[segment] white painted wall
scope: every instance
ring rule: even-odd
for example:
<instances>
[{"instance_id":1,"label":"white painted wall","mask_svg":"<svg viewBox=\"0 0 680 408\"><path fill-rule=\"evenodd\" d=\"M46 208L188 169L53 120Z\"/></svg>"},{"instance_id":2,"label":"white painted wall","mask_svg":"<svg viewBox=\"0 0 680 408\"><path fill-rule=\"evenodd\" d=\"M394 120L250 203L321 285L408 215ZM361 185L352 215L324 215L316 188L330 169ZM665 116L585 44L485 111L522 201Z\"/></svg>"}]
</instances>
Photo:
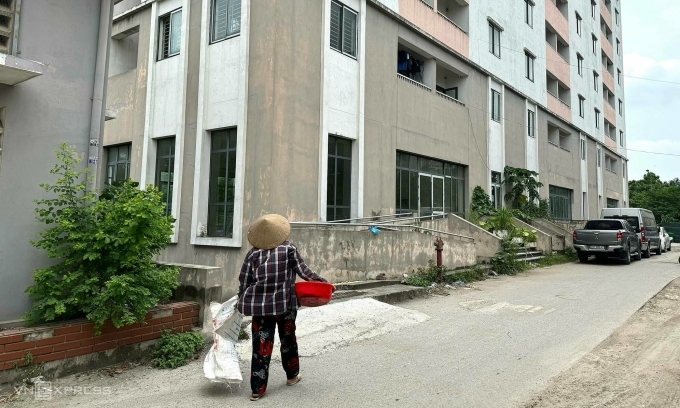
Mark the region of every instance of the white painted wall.
<instances>
[{"instance_id":1,"label":"white painted wall","mask_svg":"<svg viewBox=\"0 0 680 408\"><path fill-rule=\"evenodd\" d=\"M322 56L323 60L322 117L320 136L319 162L320 166L318 207L320 220L326 220L327 193L328 145L328 135L334 135L353 140L353 156L351 218L363 217L364 141L365 56L365 42L366 0L345 0L343 4L359 13L358 20L358 50L356 59L330 48L330 12L331 0L324 0L323 49Z\"/></svg>"},{"instance_id":2,"label":"white painted wall","mask_svg":"<svg viewBox=\"0 0 680 408\"><path fill-rule=\"evenodd\" d=\"M540 137L548 137L537 126L535 132L535 137L526 136L526 169L539 173L538 146L538 141ZM532 111L536 116L537 110L537 106L529 101L526 101L526 109ZM525 128L528 128L528 115L525 115ZM537 125L537 119L535 119L535 125Z\"/></svg>"},{"instance_id":3,"label":"white painted wall","mask_svg":"<svg viewBox=\"0 0 680 408\"><path fill-rule=\"evenodd\" d=\"M545 106L547 102L546 90L545 31L545 6L543 1L535 1L533 28L526 24L524 18L524 1L515 0L511 1L503 1L491 0L483 1L475 0L470 2L469 11L470 20L469 31L470 59L488 70L495 76L505 83L521 91L531 99ZM504 30L501 34L501 59L490 53L489 34L489 17L499 24ZM535 75L534 83L527 79L525 73L525 48L536 56L534 71Z\"/></svg>"},{"instance_id":4,"label":"white painted wall","mask_svg":"<svg viewBox=\"0 0 680 408\"><path fill-rule=\"evenodd\" d=\"M617 69L625 73L623 57L625 45L623 42L623 37L622 30L623 24L621 14L619 16L619 25L616 24L616 19L614 10L617 9L621 13L621 0L612 0L612 22L614 58L614 72L615 88L617 119L617 141L619 144L619 153L627 157L627 152L625 148L627 145L626 141L627 137L625 120L626 116L626 101L625 96L624 81L622 80L619 86L617 75ZM620 98L624 104L623 115L621 116L618 109L618 101ZM619 129L624 131L624 141L623 146L621 146L618 134ZM621 49L619 54L616 53L616 38L621 42Z\"/></svg>"},{"instance_id":5,"label":"white painted wall","mask_svg":"<svg viewBox=\"0 0 680 408\"><path fill-rule=\"evenodd\" d=\"M382 3L387 7L395 12L399 13L399 0L378 0Z\"/></svg>"},{"instance_id":6,"label":"white painted wall","mask_svg":"<svg viewBox=\"0 0 680 408\"><path fill-rule=\"evenodd\" d=\"M585 135L581 134L579 138L578 152L580 163L581 191L582 199L585 193L586 200L582 200L582 209L581 207L582 215L582 219L589 219L589 205L590 197L588 197L588 161L587 137ZM581 155L582 143L585 151L585 155L583 158Z\"/></svg>"},{"instance_id":7,"label":"white painted wall","mask_svg":"<svg viewBox=\"0 0 680 408\"><path fill-rule=\"evenodd\" d=\"M489 87L488 91L489 97L489 104L487 108L488 112L489 133L488 137L489 143L489 166L491 171L503 173L505 162L505 156L504 119L504 109L505 103L504 86L490 77L489 79ZM501 93L501 121L497 122L491 118L492 106L491 89ZM488 178L490 184L490 174Z\"/></svg>"},{"instance_id":8,"label":"white painted wall","mask_svg":"<svg viewBox=\"0 0 680 408\"><path fill-rule=\"evenodd\" d=\"M198 115L192 217L191 244L196 245L231 247L242 247L242 226L244 191L245 154L247 131L247 115L248 97L247 92L248 74L248 57L250 18L250 0L242 0L241 11L241 30L239 35L210 45L210 2L204 0L201 15L201 28L198 101ZM207 227L207 206L209 184L210 130L237 126L237 143L233 238L203 237L199 236L202 229Z\"/></svg>"},{"instance_id":9,"label":"white painted wall","mask_svg":"<svg viewBox=\"0 0 680 408\"><path fill-rule=\"evenodd\" d=\"M592 53L592 33L599 37L601 31L600 24L599 4L597 8L596 20L591 17L591 0L569 0L570 59L572 64L570 77L571 89L572 122L590 136L603 143L604 139L603 122L604 113L602 87L602 73L601 52L598 45L597 56ZM579 117L579 93L585 97L585 110L584 118ZM577 61L577 52L584 57L583 68L583 76L578 74ZM601 124L600 129L595 128L595 107L601 112ZM581 35L577 34L576 12L583 18ZM599 74L599 80L598 91L595 91L593 83L593 69Z\"/></svg>"}]
</instances>

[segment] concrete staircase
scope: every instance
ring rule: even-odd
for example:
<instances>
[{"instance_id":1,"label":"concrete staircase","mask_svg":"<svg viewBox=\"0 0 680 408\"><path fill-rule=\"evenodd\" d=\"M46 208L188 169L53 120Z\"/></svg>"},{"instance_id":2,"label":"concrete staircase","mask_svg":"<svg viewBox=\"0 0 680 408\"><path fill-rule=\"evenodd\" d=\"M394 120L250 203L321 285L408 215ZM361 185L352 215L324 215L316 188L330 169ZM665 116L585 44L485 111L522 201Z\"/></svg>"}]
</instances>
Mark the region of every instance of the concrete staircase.
<instances>
[{"instance_id":1,"label":"concrete staircase","mask_svg":"<svg viewBox=\"0 0 680 408\"><path fill-rule=\"evenodd\" d=\"M519 260L526 262L535 262L540 260L544 258L544 255L543 251L532 249L528 249L524 250L520 250L515 257Z\"/></svg>"}]
</instances>

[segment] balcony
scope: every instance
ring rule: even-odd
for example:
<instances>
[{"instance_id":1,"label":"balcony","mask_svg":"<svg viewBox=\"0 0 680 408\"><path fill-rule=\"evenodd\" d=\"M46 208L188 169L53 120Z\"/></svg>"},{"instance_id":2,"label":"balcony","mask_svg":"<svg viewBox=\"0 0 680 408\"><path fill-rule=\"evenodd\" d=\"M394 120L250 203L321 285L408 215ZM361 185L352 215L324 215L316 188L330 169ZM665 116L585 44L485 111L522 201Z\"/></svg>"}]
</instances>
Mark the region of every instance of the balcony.
<instances>
[{"instance_id":1,"label":"balcony","mask_svg":"<svg viewBox=\"0 0 680 408\"><path fill-rule=\"evenodd\" d=\"M434 5L431 0L399 0L399 14L404 18L441 42L459 53L465 57L469 57L469 36L461 26L467 25L462 22L459 24L442 12L434 9ZM460 15L464 18L466 14L461 12L455 15ZM470 7L464 6L465 10Z\"/></svg>"},{"instance_id":2,"label":"balcony","mask_svg":"<svg viewBox=\"0 0 680 408\"><path fill-rule=\"evenodd\" d=\"M568 87L570 87L570 65L553 47L546 43L546 66L548 71L556 78Z\"/></svg>"},{"instance_id":3,"label":"balcony","mask_svg":"<svg viewBox=\"0 0 680 408\"><path fill-rule=\"evenodd\" d=\"M602 79L604 86L605 86L610 90L615 90L615 83L613 75L605 68L603 67L602 75Z\"/></svg>"},{"instance_id":4,"label":"balcony","mask_svg":"<svg viewBox=\"0 0 680 408\"><path fill-rule=\"evenodd\" d=\"M611 30L612 24L612 16L610 11L607 6L605 1L601 0L600 3L600 13L605 22Z\"/></svg>"},{"instance_id":5,"label":"balcony","mask_svg":"<svg viewBox=\"0 0 680 408\"><path fill-rule=\"evenodd\" d=\"M546 21L563 40L568 44L569 42L569 25L567 17L564 15L552 0L545 0L545 15Z\"/></svg>"},{"instance_id":6,"label":"balcony","mask_svg":"<svg viewBox=\"0 0 680 408\"><path fill-rule=\"evenodd\" d=\"M615 152L617 151L617 144L616 140L614 140L607 136L604 137L604 138L606 146Z\"/></svg>"},{"instance_id":7,"label":"balcony","mask_svg":"<svg viewBox=\"0 0 680 408\"><path fill-rule=\"evenodd\" d=\"M10 55L0 53L0 84L13 86L43 74L44 66L43 64L33 61L20 58Z\"/></svg>"},{"instance_id":8,"label":"balcony","mask_svg":"<svg viewBox=\"0 0 680 408\"><path fill-rule=\"evenodd\" d=\"M613 47L612 45L607 39L604 35L600 36L602 37L600 41L602 50L605 55L611 60L613 61Z\"/></svg>"},{"instance_id":9,"label":"balcony","mask_svg":"<svg viewBox=\"0 0 680 408\"><path fill-rule=\"evenodd\" d=\"M605 100L603 104L604 108L604 116L605 120L612 124L615 128L616 124L616 118L617 116L615 108L608 102L606 101ZM613 136L616 137L616 135Z\"/></svg>"},{"instance_id":10,"label":"balcony","mask_svg":"<svg viewBox=\"0 0 680 408\"><path fill-rule=\"evenodd\" d=\"M550 92L547 92L547 103L548 109L556 114L560 117L569 122L571 122L571 111L570 106L561 100Z\"/></svg>"}]
</instances>

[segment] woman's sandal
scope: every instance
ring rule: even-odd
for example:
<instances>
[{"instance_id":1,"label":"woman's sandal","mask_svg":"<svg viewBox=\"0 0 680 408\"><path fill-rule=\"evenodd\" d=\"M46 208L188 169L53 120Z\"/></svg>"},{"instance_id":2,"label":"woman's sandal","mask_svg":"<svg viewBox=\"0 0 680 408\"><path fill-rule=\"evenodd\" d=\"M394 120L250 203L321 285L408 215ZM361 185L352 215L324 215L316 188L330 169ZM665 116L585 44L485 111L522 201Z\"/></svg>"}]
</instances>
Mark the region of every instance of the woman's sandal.
<instances>
[{"instance_id":1,"label":"woman's sandal","mask_svg":"<svg viewBox=\"0 0 680 408\"><path fill-rule=\"evenodd\" d=\"M252 401L256 401L263 397L264 395L264 393L260 394L256 394L252 393L250 399Z\"/></svg>"},{"instance_id":2,"label":"woman's sandal","mask_svg":"<svg viewBox=\"0 0 680 408\"><path fill-rule=\"evenodd\" d=\"M297 384L301 379L301 375L298 374L295 378L287 380L286 386L291 386Z\"/></svg>"}]
</instances>

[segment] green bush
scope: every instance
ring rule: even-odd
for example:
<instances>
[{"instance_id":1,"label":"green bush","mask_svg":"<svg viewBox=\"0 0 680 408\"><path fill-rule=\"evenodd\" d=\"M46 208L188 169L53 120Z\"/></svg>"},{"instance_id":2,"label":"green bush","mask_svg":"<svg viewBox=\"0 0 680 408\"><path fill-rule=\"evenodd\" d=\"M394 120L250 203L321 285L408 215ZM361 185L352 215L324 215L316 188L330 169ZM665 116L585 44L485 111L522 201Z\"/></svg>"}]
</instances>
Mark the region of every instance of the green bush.
<instances>
[{"instance_id":1,"label":"green bush","mask_svg":"<svg viewBox=\"0 0 680 408\"><path fill-rule=\"evenodd\" d=\"M443 281L442 283L449 284L459 281L466 283L477 281L484 280L486 276L485 271L480 267L476 266L470 269L456 271L454 272L446 267L442 267ZM430 260L427 267L420 267L412 274L407 277L404 282L405 283L412 286L423 287L428 287L437 282L437 273L438 269L433 260Z\"/></svg>"},{"instance_id":2,"label":"green bush","mask_svg":"<svg viewBox=\"0 0 680 408\"><path fill-rule=\"evenodd\" d=\"M174 369L186 365L188 361L201 351L205 343L203 337L200 333L194 332L175 333L167 332L162 335L152 352L153 358L153 365L158 368L169 368Z\"/></svg>"},{"instance_id":3,"label":"green bush","mask_svg":"<svg viewBox=\"0 0 680 408\"><path fill-rule=\"evenodd\" d=\"M153 257L169 244L174 220L166 215L160 192L151 186L145 190L139 190L136 183L127 181L105 190L101 197L86 191L86 170L75 170L79 161L73 158L75 152L63 143L57 151L58 162L50 172L58 177L54 185L45 184L41 185L52 198L37 200L37 219L50 227L40 233L41 239L32 242L35 247L46 250L48 257L58 260L56 264L36 271L34 275L35 284L25 290L34 301L33 307L24 317L28 325L85 316L95 324L95 331L99 332L104 322L110 319L116 328L143 320L148 310L162 300L169 298L177 284L178 268L154 264Z\"/></svg>"},{"instance_id":4,"label":"green bush","mask_svg":"<svg viewBox=\"0 0 680 408\"><path fill-rule=\"evenodd\" d=\"M517 244L513 243L511 238L507 237L501 241L501 249L491 260L492 270L499 274L514 275L525 270L527 266L524 262L517 259L517 255L519 248Z\"/></svg>"},{"instance_id":5,"label":"green bush","mask_svg":"<svg viewBox=\"0 0 680 408\"><path fill-rule=\"evenodd\" d=\"M490 198L481 186L476 186L473 191L470 204L470 212L475 214L479 217L493 216L496 213L496 209L493 204Z\"/></svg>"}]
</instances>

